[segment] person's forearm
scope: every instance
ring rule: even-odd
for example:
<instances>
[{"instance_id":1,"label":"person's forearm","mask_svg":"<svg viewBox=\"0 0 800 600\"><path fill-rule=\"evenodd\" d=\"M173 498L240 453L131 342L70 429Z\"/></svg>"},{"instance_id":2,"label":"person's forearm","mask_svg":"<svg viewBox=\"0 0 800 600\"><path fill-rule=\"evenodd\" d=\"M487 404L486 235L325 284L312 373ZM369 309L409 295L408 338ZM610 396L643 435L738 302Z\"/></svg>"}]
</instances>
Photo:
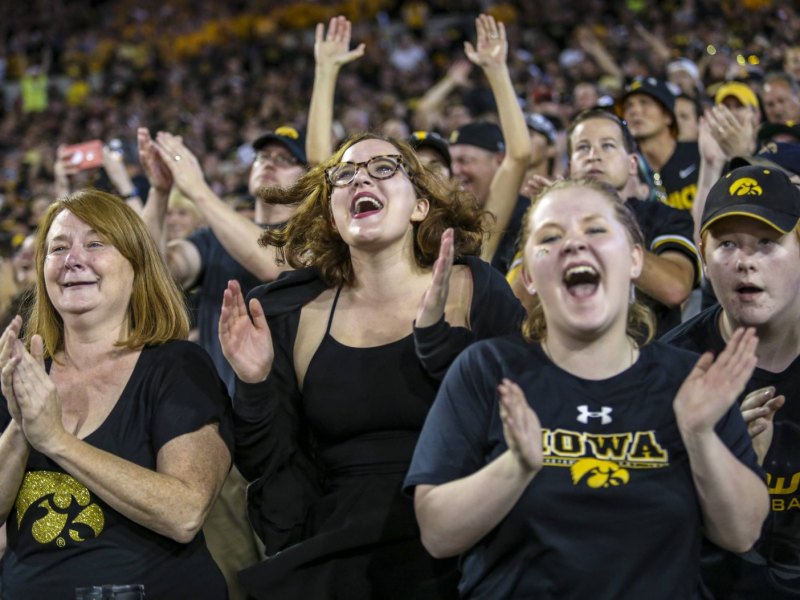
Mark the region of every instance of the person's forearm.
<instances>
[{"instance_id":1,"label":"person's forearm","mask_svg":"<svg viewBox=\"0 0 800 600\"><path fill-rule=\"evenodd\" d=\"M162 256L166 256L167 237L166 235L165 218L167 213L169 192L161 190L151 185L148 195L147 201L142 210L141 216L151 235L157 244Z\"/></svg>"},{"instance_id":2,"label":"person's forearm","mask_svg":"<svg viewBox=\"0 0 800 600\"><path fill-rule=\"evenodd\" d=\"M760 535L762 524L768 513L769 501L767 487L754 472L738 460L723 443L714 431L698 434L682 432L681 434L689 456L693 480L700 500L707 537L722 548L739 553L749 550Z\"/></svg>"},{"instance_id":3,"label":"person's forearm","mask_svg":"<svg viewBox=\"0 0 800 600\"><path fill-rule=\"evenodd\" d=\"M15 421L11 421L6 429L0 437L0 483L0 519L0 523L6 520L12 508L23 479L30 450L30 446L25 439L21 430Z\"/></svg>"},{"instance_id":4,"label":"person's forearm","mask_svg":"<svg viewBox=\"0 0 800 600\"><path fill-rule=\"evenodd\" d=\"M205 474L195 477L179 477L145 468L117 456L94 447L67 433L55 439L44 453L114 509L136 523L181 543L187 543L192 540L201 527L227 472L230 462L220 463L227 451L214 425L208 425L196 432L187 435L202 436L208 443L203 452L192 457L196 472L204 470ZM168 441L167 446L181 439Z\"/></svg>"},{"instance_id":5,"label":"person's forearm","mask_svg":"<svg viewBox=\"0 0 800 600\"><path fill-rule=\"evenodd\" d=\"M536 472L524 470L511 451L507 451L472 475L437 486L418 486L415 496L415 509L424 547L436 558L441 558L458 555L470 549L501 522L511 510L534 477Z\"/></svg>"},{"instance_id":6,"label":"person's forearm","mask_svg":"<svg viewBox=\"0 0 800 600\"><path fill-rule=\"evenodd\" d=\"M206 186L191 197L199 209L204 219L227 252L248 271L262 281L267 282L275 280L282 271L290 269L287 265L278 264L278 257L275 249L261 247L258 242L263 232L261 227L223 202L211 189Z\"/></svg>"},{"instance_id":7,"label":"person's forearm","mask_svg":"<svg viewBox=\"0 0 800 600\"><path fill-rule=\"evenodd\" d=\"M641 275L633 281L640 290L659 302L671 308L679 306L688 298L692 290L695 277L694 268L686 257L679 254L675 257L669 258L645 251Z\"/></svg>"},{"instance_id":8,"label":"person's forearm","mask_svg":"<svg viewBox=\"0 0 800 600\"><path fill-rule=\"evenodd\" d=\"M716 160L701 159L698 174L697 190L691 210L694 223L694 229L695 243L699 248L700 244L700 237L699 232L702 221L702 215L707 197L711 188L722 175L726 162L723 156Z\"/></svg>"},{"instance_id":9,"label":"person's forearm","mask_svg":"<svg viewBox=\"0 0 800 600\"><path fill-rule=\"evenodd\" d=\"M484 70L495 99L505 144L505 155L501 164L491 183L489 196L484 208L493 215L495 219L481 253L484 260L490 261L494 255L504 232L512 216L530 159L530 143L525 119L516 96L507 66L501 68Z\"/></svg>"},{"instance_id":10,"label":"person's forearm","mask_svg":"<svg viewBox=\"0 0 800 600\"><path fill-rule=\"evenodd\" d=\"M431 129L436 118L440 115L442 106L448 96L455 88L457 84L450 74L447 74L424 94L417 104L412 117L413 124L416 129L427 130Z\"/></svg>"},{"instance_id":11,"label":"person's forearm","mask_svg":"<svg viewBox=\"0 0 800 600\"><path fill-rule=\"evenodd\" d=\"M308 119L306 145L306 152L309 165L316 165L327 159L333 151L332 136L333 110L335 87L338 76L339 67L334 65L316 65L315 74Z\"/></svg>"}]
</instances>

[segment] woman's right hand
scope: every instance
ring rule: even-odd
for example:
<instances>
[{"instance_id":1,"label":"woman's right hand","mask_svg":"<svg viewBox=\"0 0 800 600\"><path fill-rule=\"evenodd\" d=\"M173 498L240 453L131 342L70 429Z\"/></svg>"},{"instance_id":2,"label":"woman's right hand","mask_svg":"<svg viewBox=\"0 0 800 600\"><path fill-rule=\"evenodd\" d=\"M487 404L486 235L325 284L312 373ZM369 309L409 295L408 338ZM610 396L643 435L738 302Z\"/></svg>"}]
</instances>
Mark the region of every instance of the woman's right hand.
<instances>
[{"instance_id":1,"label":"woman's right hand","mask_svg":"<svg viewBox=\"0 0 800 600\"><path fill-rule=\"evenodd\" d=\"M270 373L274 355L270 331L260 301L252 298L249 304L252 320L248 314L239 283L234 280L230 280L223 296L223 303L219 322L218 333L223 353L239 379L247 383L258 383L264 381Z\"/></svg>"},{"instance_id":2,"label":"woman's right hand","mask_svg":"<svg viewBox=\"0 0 800 600\"><path fill-rule=\"evenodd\" d=\"M465 53L470 61L484 69L505 68L508 50L508 46L504 24L496 22L493 16L482 14L476 20L476 28L477 38L475 47L469 42L464 43Z\"/></svg>"},{"instance_id":3,"label":"woman's right hand","mask_svg":"<svg viewBox=\"0 0 800 600\"><path fill-rule=\"evenodd\" d=\"M504 378L498 388L500 403L500 414L503 425L504 437L510 451L525 472L538 472L543 466L542 430L538 417L528 403L521 388L516 383Z\"/></svg>"},{"instance_id":4,"label":"woman's right hand","mask_svg":"<svg viewBox=\"0 0 800 600\"><path fill-rule=\"evenodd\" d=\"M326 35L324 23L318 23L316 27L316 36L314 50L316 65L325 67L332 66L338 69L339 67L363 56L365 49L365 44L361 44L353 50L349 50L352 24L344 15L331 18Z\"/></svg>"},{"instance_id":5,"label":"woman's right hand","mask_svg":"<svg viewBox=\"0 0 800 600\"><path fill-rule=\"evenodd\" d=\"M22 420L17 402L14 393L12 379L14 370L19 360L19 353L18 344L21 344L18 338L22 325L22 316L16 315L0 337L0 384L2 393L6 400L9 412L14 420L21 425Z\"/></svg>"}]
</instances>

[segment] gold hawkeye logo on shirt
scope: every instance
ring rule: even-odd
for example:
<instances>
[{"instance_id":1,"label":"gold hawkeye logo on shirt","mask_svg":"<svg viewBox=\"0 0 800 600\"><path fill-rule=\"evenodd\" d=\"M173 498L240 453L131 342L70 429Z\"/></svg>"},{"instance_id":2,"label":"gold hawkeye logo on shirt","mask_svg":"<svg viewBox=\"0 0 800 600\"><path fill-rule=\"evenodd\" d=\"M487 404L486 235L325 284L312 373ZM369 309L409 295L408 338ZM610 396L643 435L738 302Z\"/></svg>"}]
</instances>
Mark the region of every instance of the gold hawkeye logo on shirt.
<instances>
[{"instance_id":1,"label":"gold hawkeye logo on shirt","mask_svg":"<svg viewBox=\"0 0 800 600\"><path fill-rule=\"evenodd\" d=\"M43 471L33 471L26 474L16 500L17 525L20 532L24 517L29 510L37 517L31 525L31 535L39 544L48 544L54 541L59 548L65 547L67 543L66 537L76 542L82 542L91 537L98 537L103 530L105 522L103 511L98 505L92 502L91 494L86 487L66 473Z\"/></svg>"}]
</instances>

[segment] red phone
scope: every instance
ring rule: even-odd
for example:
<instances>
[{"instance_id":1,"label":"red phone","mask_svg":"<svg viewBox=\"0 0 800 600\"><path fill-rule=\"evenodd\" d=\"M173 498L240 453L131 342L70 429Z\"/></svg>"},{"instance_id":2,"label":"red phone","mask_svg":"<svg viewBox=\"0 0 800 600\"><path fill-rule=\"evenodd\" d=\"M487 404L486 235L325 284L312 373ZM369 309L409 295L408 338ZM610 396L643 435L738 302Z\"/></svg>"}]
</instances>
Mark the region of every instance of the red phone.
<instances>
[{"instance_id":1,"label":"red phone","mask_svg":"<svg viewBox=\"0 0 800 600\"><path fill-rule=\"evenodd\" d=\"M78 170L84 170L98 167L102 165L103 158L102 154L103 142L98 139L66 146L65 150L67 154L69 163L77 167Z\"/></svg>"}]
</instances>

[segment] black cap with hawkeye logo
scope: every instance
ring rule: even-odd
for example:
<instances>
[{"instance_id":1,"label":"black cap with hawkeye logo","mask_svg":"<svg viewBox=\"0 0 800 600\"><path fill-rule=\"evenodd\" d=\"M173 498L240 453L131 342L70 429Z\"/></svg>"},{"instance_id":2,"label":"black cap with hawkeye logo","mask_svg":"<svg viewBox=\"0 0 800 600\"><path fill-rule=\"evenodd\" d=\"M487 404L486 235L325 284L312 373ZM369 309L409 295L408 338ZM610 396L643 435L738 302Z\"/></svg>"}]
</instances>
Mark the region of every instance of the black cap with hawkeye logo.
<instances>
[{"instance_id":1,"label":"black cap with hawkeye logo","mask_svg":"<svg viewBox=\"0 0 800 600\"><path fill-rule=\"evenodd\" d=\"M283 126L276 129L257 138L252 144L253 149L257 152L269 143L274 142L278 143L286 147L293 156L303 164L307 164L304 135L292 126Z\"/></svg>"},{"instance_id":2,"label":"black cap with hawkeye logo","mask_svg":"<svg viewBox=\"0 0 800 600\"><path fill-rule=\"evenodd\" d=\"M795 227L800 219L800 191L781 170L752 165L735 169L718 180L711 189L707 198L702 217L701 234L711 225L722 218L733 216L744 216L758 220L783 233L788 233Z\"/></svg>"}]
</instances>

